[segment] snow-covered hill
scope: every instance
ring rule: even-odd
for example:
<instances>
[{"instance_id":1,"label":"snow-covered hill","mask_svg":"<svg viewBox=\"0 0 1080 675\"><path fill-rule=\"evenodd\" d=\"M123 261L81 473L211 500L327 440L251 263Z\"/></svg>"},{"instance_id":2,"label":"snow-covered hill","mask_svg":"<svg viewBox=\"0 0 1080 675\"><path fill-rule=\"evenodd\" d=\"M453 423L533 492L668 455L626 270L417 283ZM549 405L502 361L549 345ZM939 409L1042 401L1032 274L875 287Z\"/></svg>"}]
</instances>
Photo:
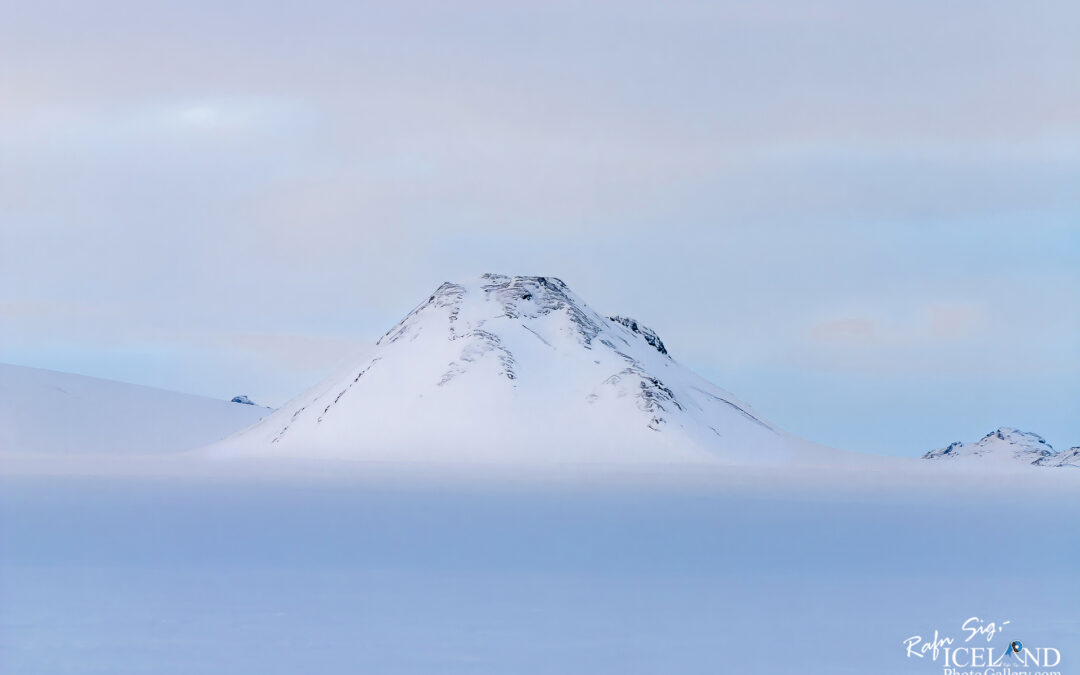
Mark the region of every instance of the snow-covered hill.
<instances>
[{"instance_id":1,"label":"snow-covered hill","mask_svg":"<svg viewBox=\"0 0 1080 675\"><path fill-rule=\"evenodd\" d=\"M988 434L976 443L955 442L946 447L926 453L922 458L932 460L963 461L978 460L982 464L1002 466L1018 464L1042 466L1080 466L1080 448L1073 448L1068 451L1059 453L1039 435L1006 427L1002 427Z\"/></svg>"},{"instance_id":2,"label":"snow-covered hill","mask_svg":"<svg viewBox=\"0 0 1080 675\"><path fill-rule=\"evenodd\" d=\"M210 449L217 455L320 456L397 461L672 461L717 458L735 463L806 461L840 457L843 453L811 444L780 430L737 399L688 370L673 359L659 336L636 320L620 316L606 317L592 310L560 280L552 277L486 275L465 283L445 283L384 336L366 357L335 373L251 428Z\"/></svg>"},{"instance_id":3,"label":"snow-covered hill","mask_svg":"<svg viewBox=\"0 0 1080 675\"><path fill-rule=\"evenodd\" d=\"M161 453L194 449L223 438L257 421L270 411L264 408L113 381L0 363L0 453L30 455L46 453L70 453L83 455Z\"/></svg>"}]
</instances>

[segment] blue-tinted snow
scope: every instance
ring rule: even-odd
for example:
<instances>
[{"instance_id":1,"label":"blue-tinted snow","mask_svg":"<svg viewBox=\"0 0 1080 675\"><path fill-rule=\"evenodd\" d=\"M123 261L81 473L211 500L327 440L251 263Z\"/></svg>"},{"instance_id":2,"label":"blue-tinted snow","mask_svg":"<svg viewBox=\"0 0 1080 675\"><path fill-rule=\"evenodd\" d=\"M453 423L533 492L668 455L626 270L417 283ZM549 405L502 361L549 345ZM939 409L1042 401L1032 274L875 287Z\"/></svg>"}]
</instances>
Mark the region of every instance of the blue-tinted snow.
<instances>
[{"instance_id":1,"label":"blue-tinted snow","mask_svg":"<svg viewBox=\"0 0 1080 675\"><path fill-rule=\"evenodd\" d=\"M667 482L448 482L261 477L45 476L0 477L0 569L0 673L61 675L67 673L260 673L695 673L708 672L933 673L941 667L905 659L901 640L913 634L953 629L969 616L1011 621L1018 639L1061 649L1063 673L1080 663L1080 587L1075 570L1080 557L1080 497L1061 479L1042 488L1003 477L957 485L882 484L880 488L744 485L738 479Z\"/></svg>"}]
</instances>

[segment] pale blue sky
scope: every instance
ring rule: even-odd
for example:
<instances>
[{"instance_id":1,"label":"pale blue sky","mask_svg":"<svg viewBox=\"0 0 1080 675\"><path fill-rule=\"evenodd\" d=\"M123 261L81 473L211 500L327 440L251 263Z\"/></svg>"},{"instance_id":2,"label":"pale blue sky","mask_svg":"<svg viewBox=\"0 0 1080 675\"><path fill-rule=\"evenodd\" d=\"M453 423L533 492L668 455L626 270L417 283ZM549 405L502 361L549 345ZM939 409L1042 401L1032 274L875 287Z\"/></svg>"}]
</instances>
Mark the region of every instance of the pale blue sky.
<instances>
[{"instance_id":1,"label":"pale blue sky","mask_svg":"<svg viewBox=\"0 0 1080 675\"><path fill-rule=\"evenodd\" d=\"M0 360L225 397L240 393L278 405L385 330L442 281L489 272L559 275L598 311L633 315L659 332L674 355L793 432L838 447L912 455L1006 425L1036 431L1060 449L1080 442L1080 8L1075 2L393 2L15 2L0 7Z\"/></svg>"}]
</instances>

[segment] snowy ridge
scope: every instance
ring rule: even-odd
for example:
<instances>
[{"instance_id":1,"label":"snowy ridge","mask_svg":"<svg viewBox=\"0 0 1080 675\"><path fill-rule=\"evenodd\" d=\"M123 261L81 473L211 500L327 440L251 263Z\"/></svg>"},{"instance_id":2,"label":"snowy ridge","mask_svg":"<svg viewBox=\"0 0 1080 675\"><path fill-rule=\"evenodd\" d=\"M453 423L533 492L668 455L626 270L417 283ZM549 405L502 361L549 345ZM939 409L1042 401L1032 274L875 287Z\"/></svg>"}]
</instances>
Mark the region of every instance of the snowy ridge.
<instances>
[{"instance_id":1,"label":"snowy ridge","mask_svg":"<svg viewBox=\"0 0 1080 675\"><path fill-rule=\"evenodd\" d=\"M606 317L592 310L560 280L552 277L487 274L465 283L444 283L379 340L368 356L329 377L258 424L210 449L220 455L328 456L391 461L618 461L723 460L739 463L811 460L843 454L808 443L777 429L744 404L674 361L658 334L634 319L621 316Z\"/></svg>"},{"instance_id":2,"label":"snowy ridge","mask_svg":"<svg viewBox=\"0 0 1080 675\"><path fill-rule=\"evenodd\" d=\"M265 408L125 383L28 367L0 364L0 453L38 455L52 453L91 455L159 454L192 450L221 439L250 425L270 412Z\"/></svg>"},{"instance_id":3,"label":"snowy ridge","mask_svg":"<svg viewBox=\"0 0 1080 675\"><path fill-rule=\"evenodd\" d=\"M961 461L979 460L991 464L1020 464L1040 466L1080 466L1080 448L1073 448L1066 452L1059 453L1039 435L1007 427L1002 427L988 434L975 443L954 442L944 448L928 452L923 455L923 459L936 460Z\"/></svg>"},{"instance_id":4,"label":"snowy ridge","mask_svg":"<svg viewBox=\"0 0 1080 675\"><path fill-rule=\"evenodd\" d=\"M1036 461L1035 464L1041 466L1063 467L1080 468L1080 447L1073 447L1068 450L1060 452L1050 456L1044 457Z\"/></svg>"}]
</instances>

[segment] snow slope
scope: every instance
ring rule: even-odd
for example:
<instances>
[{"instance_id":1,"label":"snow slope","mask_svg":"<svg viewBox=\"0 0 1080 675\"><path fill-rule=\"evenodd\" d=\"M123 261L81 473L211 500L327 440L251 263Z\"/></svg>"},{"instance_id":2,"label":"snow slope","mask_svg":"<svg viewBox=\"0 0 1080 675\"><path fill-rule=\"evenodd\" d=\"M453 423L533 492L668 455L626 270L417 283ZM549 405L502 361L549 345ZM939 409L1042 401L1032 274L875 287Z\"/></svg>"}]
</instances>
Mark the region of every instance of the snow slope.
<instances>
[{"instance_id":1,"label":"snow slope","mask_svg":"<svg viewBox=\"0 0 1080 675\"><path fill-rule=\"evenodd\" d=\"M1069 450L1057 453L1051 456L1041 458L1034 463L1040 466L1069 467L1080 468L1080 447L1072 447Z\"/></svg>"},{"instance_id":2,"label":"snow slope","mask_svg":"<svg viewBox=\"0 0 1080 675\"><path fill-rule=\"evenodd\" d=\"M218 440L257 421L268 413L268 409L125 383L0 363L0 453L29 455L47 453L68 453L85 455L177 452L196 448Z\"/></svg>"},{"instance_id":3,"label":"snow slope","mask_svg":"<svg viewBox=\"0 0 1080 675\"><path fill-rule=\"evenodd\" d=\"M814 445L780 430L744 404L676 362L656 333L629 317L605 317L590 308L561 281L552 277L486 275L464 283L445 283L377 342L368 356L335 373L251 428L210 449L214 455L315 456L402 461L594 461L723 459L733 464L835 458L845 454Z\"/></svg>"},{"instance_id":4,"label":"snow slope","mask_svg":"<svg viewBox=\"0 0 1080 675\"><path fill-rule=\"evenodd\" d=\"M1059 453L1039 435L1006 427L1002 427L988 434L976 443L955 442L946 447L926 453L922 459L969 462L976 459L982 464L990 466L1030 465L1043 466L1057 466L1080 465L1080 449L1075 448L1063 453Z\"/></svg>"}]
</instances>

